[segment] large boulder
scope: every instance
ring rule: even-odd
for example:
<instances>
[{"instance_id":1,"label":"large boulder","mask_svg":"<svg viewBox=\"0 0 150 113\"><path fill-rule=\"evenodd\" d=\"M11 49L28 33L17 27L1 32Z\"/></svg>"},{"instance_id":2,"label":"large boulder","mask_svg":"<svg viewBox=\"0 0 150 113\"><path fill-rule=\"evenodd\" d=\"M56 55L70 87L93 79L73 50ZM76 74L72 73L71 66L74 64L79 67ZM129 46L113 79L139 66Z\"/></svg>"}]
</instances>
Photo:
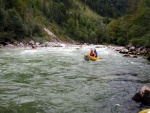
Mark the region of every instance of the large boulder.
<instances>
[{"instance_id":1,"label":"large boulder","mask_svg":"<svg viewBox=\"0 0 150 113\"><path fill-rule=\"evenodd\" d=\"M133 46L132 45L129 49L129 52L135 51L135 47Z\"/></svg>"},{"instance_id":2,"label":"large boulder","mask_svg":"<svg viewBox=\"0 0 150 113\"><path fill-rule=\"evenodd\" d=\"M145 54L148 53L147 49L145 47L141 52L141 54Z\"/></svg>"},{"instance_id":3,"label":"large boulder","mask_svg":"<svg viewBox=\"0 0 150 113\"><path fill-rule=\"evenodd\" d=\"M140 102L145 105L150 105L150 86L144 86L139 90L140 91L136 93L132 98L132 100L134 100L136 102Z\"/></svg>"},{"instance_id":4,"label":"large boulder","mask_svg":"<svg viewBox=\"0 0 150 113\"><path fill-rule=\"evenodd\" d=\"M122 49L118 52L124 54L128 54L129 50L127 49Z\"/></svg>"}]
</instances>

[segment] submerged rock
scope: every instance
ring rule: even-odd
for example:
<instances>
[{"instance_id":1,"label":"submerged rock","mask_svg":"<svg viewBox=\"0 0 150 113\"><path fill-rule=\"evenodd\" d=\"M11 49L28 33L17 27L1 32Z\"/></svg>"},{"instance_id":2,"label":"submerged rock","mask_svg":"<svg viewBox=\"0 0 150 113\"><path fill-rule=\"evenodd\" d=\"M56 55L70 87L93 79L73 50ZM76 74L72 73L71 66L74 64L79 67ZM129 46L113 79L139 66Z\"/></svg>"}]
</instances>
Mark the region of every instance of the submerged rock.
<instances>
[{"instance_id":1,"label":"submerged rock","mask_svg":"<svg viewBox=\"0 0 150 113\"><path fill-rule=\"evenodd\" d=\"M143 86L139 91L139 92L135 94L132 98L132 100L134 100L136 102L140 102L145 105L150 105L150 86Z\"/></svg>"},{"instance_id":2,"label":"submerged rock","mask_svg":"<svg viewBox=\"0 0 150 113\"><path fill-rule=\"evenodd\" d=\"M86 60L90 60L90 59L88 55L84 55L84 59Z\"/></svg>"}]
</instances>

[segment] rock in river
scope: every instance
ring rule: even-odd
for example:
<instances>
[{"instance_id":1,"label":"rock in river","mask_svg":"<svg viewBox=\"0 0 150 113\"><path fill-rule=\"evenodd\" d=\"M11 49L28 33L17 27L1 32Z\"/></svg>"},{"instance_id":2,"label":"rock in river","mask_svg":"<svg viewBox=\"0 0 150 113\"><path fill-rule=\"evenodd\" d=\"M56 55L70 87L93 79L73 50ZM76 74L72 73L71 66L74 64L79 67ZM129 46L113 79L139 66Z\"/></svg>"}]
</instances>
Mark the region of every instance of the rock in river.
<instances>
[{"instance_id":1,"label":"rock in river","mask_svg":"<svg viewBox=\"0 0 150 113\"><path fill-rule=\"evenodd\" d=\"M140 91L136 93L132 98L135 102L140 102L145 105L150 105L150 86L144 86L139 90Z\"/></svg>"}]
</instances>

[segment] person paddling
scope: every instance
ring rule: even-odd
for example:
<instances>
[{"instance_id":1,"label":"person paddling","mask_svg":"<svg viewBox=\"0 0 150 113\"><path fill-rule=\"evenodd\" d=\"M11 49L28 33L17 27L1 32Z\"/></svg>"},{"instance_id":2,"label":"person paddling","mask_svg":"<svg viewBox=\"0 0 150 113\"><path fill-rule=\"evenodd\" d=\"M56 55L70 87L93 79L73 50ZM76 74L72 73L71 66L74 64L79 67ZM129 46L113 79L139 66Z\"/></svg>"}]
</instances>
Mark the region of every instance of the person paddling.
<instances>
[{"instance_id":1,"label":"person paddling","mask_svg":"<svg viewBox=\"0 0 150 113\"><path fill-rule=\"evenodd\" d=\"M90 56L95 57L96 54L95 53L92 48L90 51Z\"/></svg>"},{"instance_id":2,"label":"person paddling","mask_svg":"<svg viewBox=\"0 0 150 113\"><path fill-rule=\"evenodd\" d=\"M95 57L98 57L98 51L97 53L96 49L94 49Z\"/></svg>"}]
</instances>

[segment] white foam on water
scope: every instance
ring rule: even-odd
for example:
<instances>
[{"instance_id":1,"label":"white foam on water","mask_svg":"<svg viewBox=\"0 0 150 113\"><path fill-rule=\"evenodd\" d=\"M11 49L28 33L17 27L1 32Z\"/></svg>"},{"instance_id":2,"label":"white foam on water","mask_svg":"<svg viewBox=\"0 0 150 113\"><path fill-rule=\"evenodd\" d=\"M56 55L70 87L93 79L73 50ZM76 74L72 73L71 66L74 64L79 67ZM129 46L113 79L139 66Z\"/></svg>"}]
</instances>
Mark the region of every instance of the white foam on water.
<instances>
[{"instance_id":1,"label":"white foam on water","mask_svg":"<svg viewBox=\"0 0 150 113\"><path fill-rule=\"evenodd\" d=\"M40 50L34 49L30 49L28 50L24 50L19 54L33 54L38 52Z\"/></svg>"}]
</instances>

